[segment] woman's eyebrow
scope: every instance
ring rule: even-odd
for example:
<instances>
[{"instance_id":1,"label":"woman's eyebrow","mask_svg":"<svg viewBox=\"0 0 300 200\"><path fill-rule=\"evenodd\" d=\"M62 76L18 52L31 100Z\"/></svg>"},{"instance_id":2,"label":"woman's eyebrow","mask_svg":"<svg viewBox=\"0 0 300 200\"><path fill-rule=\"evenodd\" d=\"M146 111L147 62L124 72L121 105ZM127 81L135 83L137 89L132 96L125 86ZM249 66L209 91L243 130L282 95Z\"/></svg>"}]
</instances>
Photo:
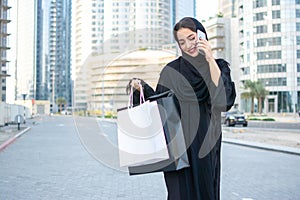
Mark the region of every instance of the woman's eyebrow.
<instances>
[{"instance_id":1,"label":"woman's eyebrow","mask_svg":"<svg viewBox=\"0 0 300 200\"><path fill-rule=\"evenodd\" d=\"M194 35L195 34L190 34L187 38L193 37Z\"/></svg>"}]
</instances>

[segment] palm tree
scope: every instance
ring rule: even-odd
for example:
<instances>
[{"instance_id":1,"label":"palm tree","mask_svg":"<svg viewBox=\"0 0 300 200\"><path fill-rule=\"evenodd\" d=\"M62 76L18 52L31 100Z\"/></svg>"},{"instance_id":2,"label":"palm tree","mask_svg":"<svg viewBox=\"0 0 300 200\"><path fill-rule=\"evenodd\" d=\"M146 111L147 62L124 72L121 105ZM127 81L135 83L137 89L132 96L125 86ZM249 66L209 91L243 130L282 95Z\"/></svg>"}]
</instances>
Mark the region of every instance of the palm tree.
<instances>
[{"instance_id":1,"label":"palm tree","mask_svg":"<svg viewBox=\"0 0 300 200\"><path fill-rule=\"evenodd\" d=\"M255 85L256 95L255 95L258 100L258 110L261 115L262 112L262 105L265 98L269 93L264 87L262 83L258 81Z\"/></svg>"},{"instance_id":2,"label":"palm tree","mask_svg":"<svg viewBox=\"0 0 300 200\"><path fill-rule=\"evenodd\" d=\"M254 81L246 80L246 81L244 84L244 89L248 90L248 91L241 94L241 98L249 99L250 97L251 101L251 114L255 113L254 112L254 99L257 98L258 102L258 109L259 113L262 113L262 106L264 98L268 95L268 91L264 88L263 84L259 81Z\"/></svg>"},{"instance_id":3,"label":"palm tree","mask_svg":"<svg viewBox=\"0 0 300 200\"><path fill-rule=\"evenodd\" d=\"M62 111L62 107L65 103L66 105L66 99L65 101L64 97L60 97L56 99L56 104L59 105L60 110L58 111L61 112Z\"/></svg>"},{"instance_id":4,"label":"palm tree","mask_svg":"<svg viewBox=\"0 0 300 200\"><path fill-rule=\"evenodd\" d=\"M254 82L250 80L246 80L244 84L244 89L249 91L241 93L241 98L250 99L251 99L251 114L255 113L254 112L254 99L256 94L255 89L255 82Z\"/></svg>"}]
</instances>

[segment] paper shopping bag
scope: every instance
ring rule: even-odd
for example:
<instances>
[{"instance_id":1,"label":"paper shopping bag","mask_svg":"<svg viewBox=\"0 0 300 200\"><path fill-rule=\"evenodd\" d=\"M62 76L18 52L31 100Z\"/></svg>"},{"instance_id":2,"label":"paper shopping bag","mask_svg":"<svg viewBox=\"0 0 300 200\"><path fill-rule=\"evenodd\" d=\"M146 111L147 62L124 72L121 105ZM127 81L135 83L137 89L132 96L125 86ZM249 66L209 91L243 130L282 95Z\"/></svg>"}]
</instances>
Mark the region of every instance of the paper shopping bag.
<instances>
[{"instance_id":1,"label":"paper shopping bag","mask_svg":"<svg viewBox=\"0 0 300 200\"><path fill-rule=\"evenodd\" d=\"M119 109L117 115L118 136L119 158L121 167L128 166L139 166L153 163L168 159L169 157L166 141L158 107L157 102L147 101L135 107L128 107L124 109Z\"/></svg>"},{"instance_id":2,"label":"paper shopping bag","mask_svg":"<svg viewBox=\"0 0 300 200\"><path fill-rule=\"evenodd\" d=\"M157 102L159 109L160 115L162 122L167 143L169 155L169 158L165 160L151 164L131 167L129 167L129 175L135 175L156 172L163 172L176 171L190 166L186 150L187 150L184 136L180 117L179 112L178 103L176 98L173 92L170 90L163 93L152 96L147 99L153 102Z\"/></svg>"}]
</instances>

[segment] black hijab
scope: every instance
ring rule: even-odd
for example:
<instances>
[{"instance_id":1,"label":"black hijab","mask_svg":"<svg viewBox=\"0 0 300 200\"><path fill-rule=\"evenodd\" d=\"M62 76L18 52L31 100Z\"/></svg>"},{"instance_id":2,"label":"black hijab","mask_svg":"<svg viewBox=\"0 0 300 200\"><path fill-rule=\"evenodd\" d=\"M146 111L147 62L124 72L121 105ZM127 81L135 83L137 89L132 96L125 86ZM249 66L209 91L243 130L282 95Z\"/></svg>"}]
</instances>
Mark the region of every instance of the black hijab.
<instances>
[{"instance_id":1,"label":"black hijab","mask_svg":"<svg viewBox=\"0 0 300 200\"><path fill-rule=\"evenodd\" d=\"M199 53L198 57L192 57L182 51L182 55L177 61L169 63L168 67L163 71L169 71L166 73L161 73L168 77L162 79L169 79L166 81L170 82L166 85L172 85L172 88L180 99L184 101L198 101L199 103L208 102L209 100L209 92L208 85L211 81L209 71L209 66L203 54ZM206 31L201 23L197 20L193 18L189 17L185 17L178 22L174 27L173 32L175 40L178 42L177 31L182 28L187 28L195 32L199 30L205 33L207 39ZM171 70L172 69L176 70L175 72ZM180 75L176 74L178 71ZM171 69L167 69L170 67Z\"/></svg>"}]
</instances>

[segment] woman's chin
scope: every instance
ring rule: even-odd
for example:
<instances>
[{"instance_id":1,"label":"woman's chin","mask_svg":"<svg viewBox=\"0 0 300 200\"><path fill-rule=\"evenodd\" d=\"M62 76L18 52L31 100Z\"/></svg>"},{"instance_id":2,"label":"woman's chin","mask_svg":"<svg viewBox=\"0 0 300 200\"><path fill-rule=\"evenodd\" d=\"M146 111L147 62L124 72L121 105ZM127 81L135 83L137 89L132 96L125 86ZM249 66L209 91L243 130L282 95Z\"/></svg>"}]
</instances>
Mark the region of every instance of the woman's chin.
<instances>
[{"instance_id":1,"label":"woman's chin","mask_svg":"<svg viewBox=\"0 0 300 200\"><path fill-rule=\"evenodd\" d=\"M193 51L195 52L186 52L189 56L193 57L197 57L199 54L199 52L197 51Z\"/></svg>"}]
</instances>

